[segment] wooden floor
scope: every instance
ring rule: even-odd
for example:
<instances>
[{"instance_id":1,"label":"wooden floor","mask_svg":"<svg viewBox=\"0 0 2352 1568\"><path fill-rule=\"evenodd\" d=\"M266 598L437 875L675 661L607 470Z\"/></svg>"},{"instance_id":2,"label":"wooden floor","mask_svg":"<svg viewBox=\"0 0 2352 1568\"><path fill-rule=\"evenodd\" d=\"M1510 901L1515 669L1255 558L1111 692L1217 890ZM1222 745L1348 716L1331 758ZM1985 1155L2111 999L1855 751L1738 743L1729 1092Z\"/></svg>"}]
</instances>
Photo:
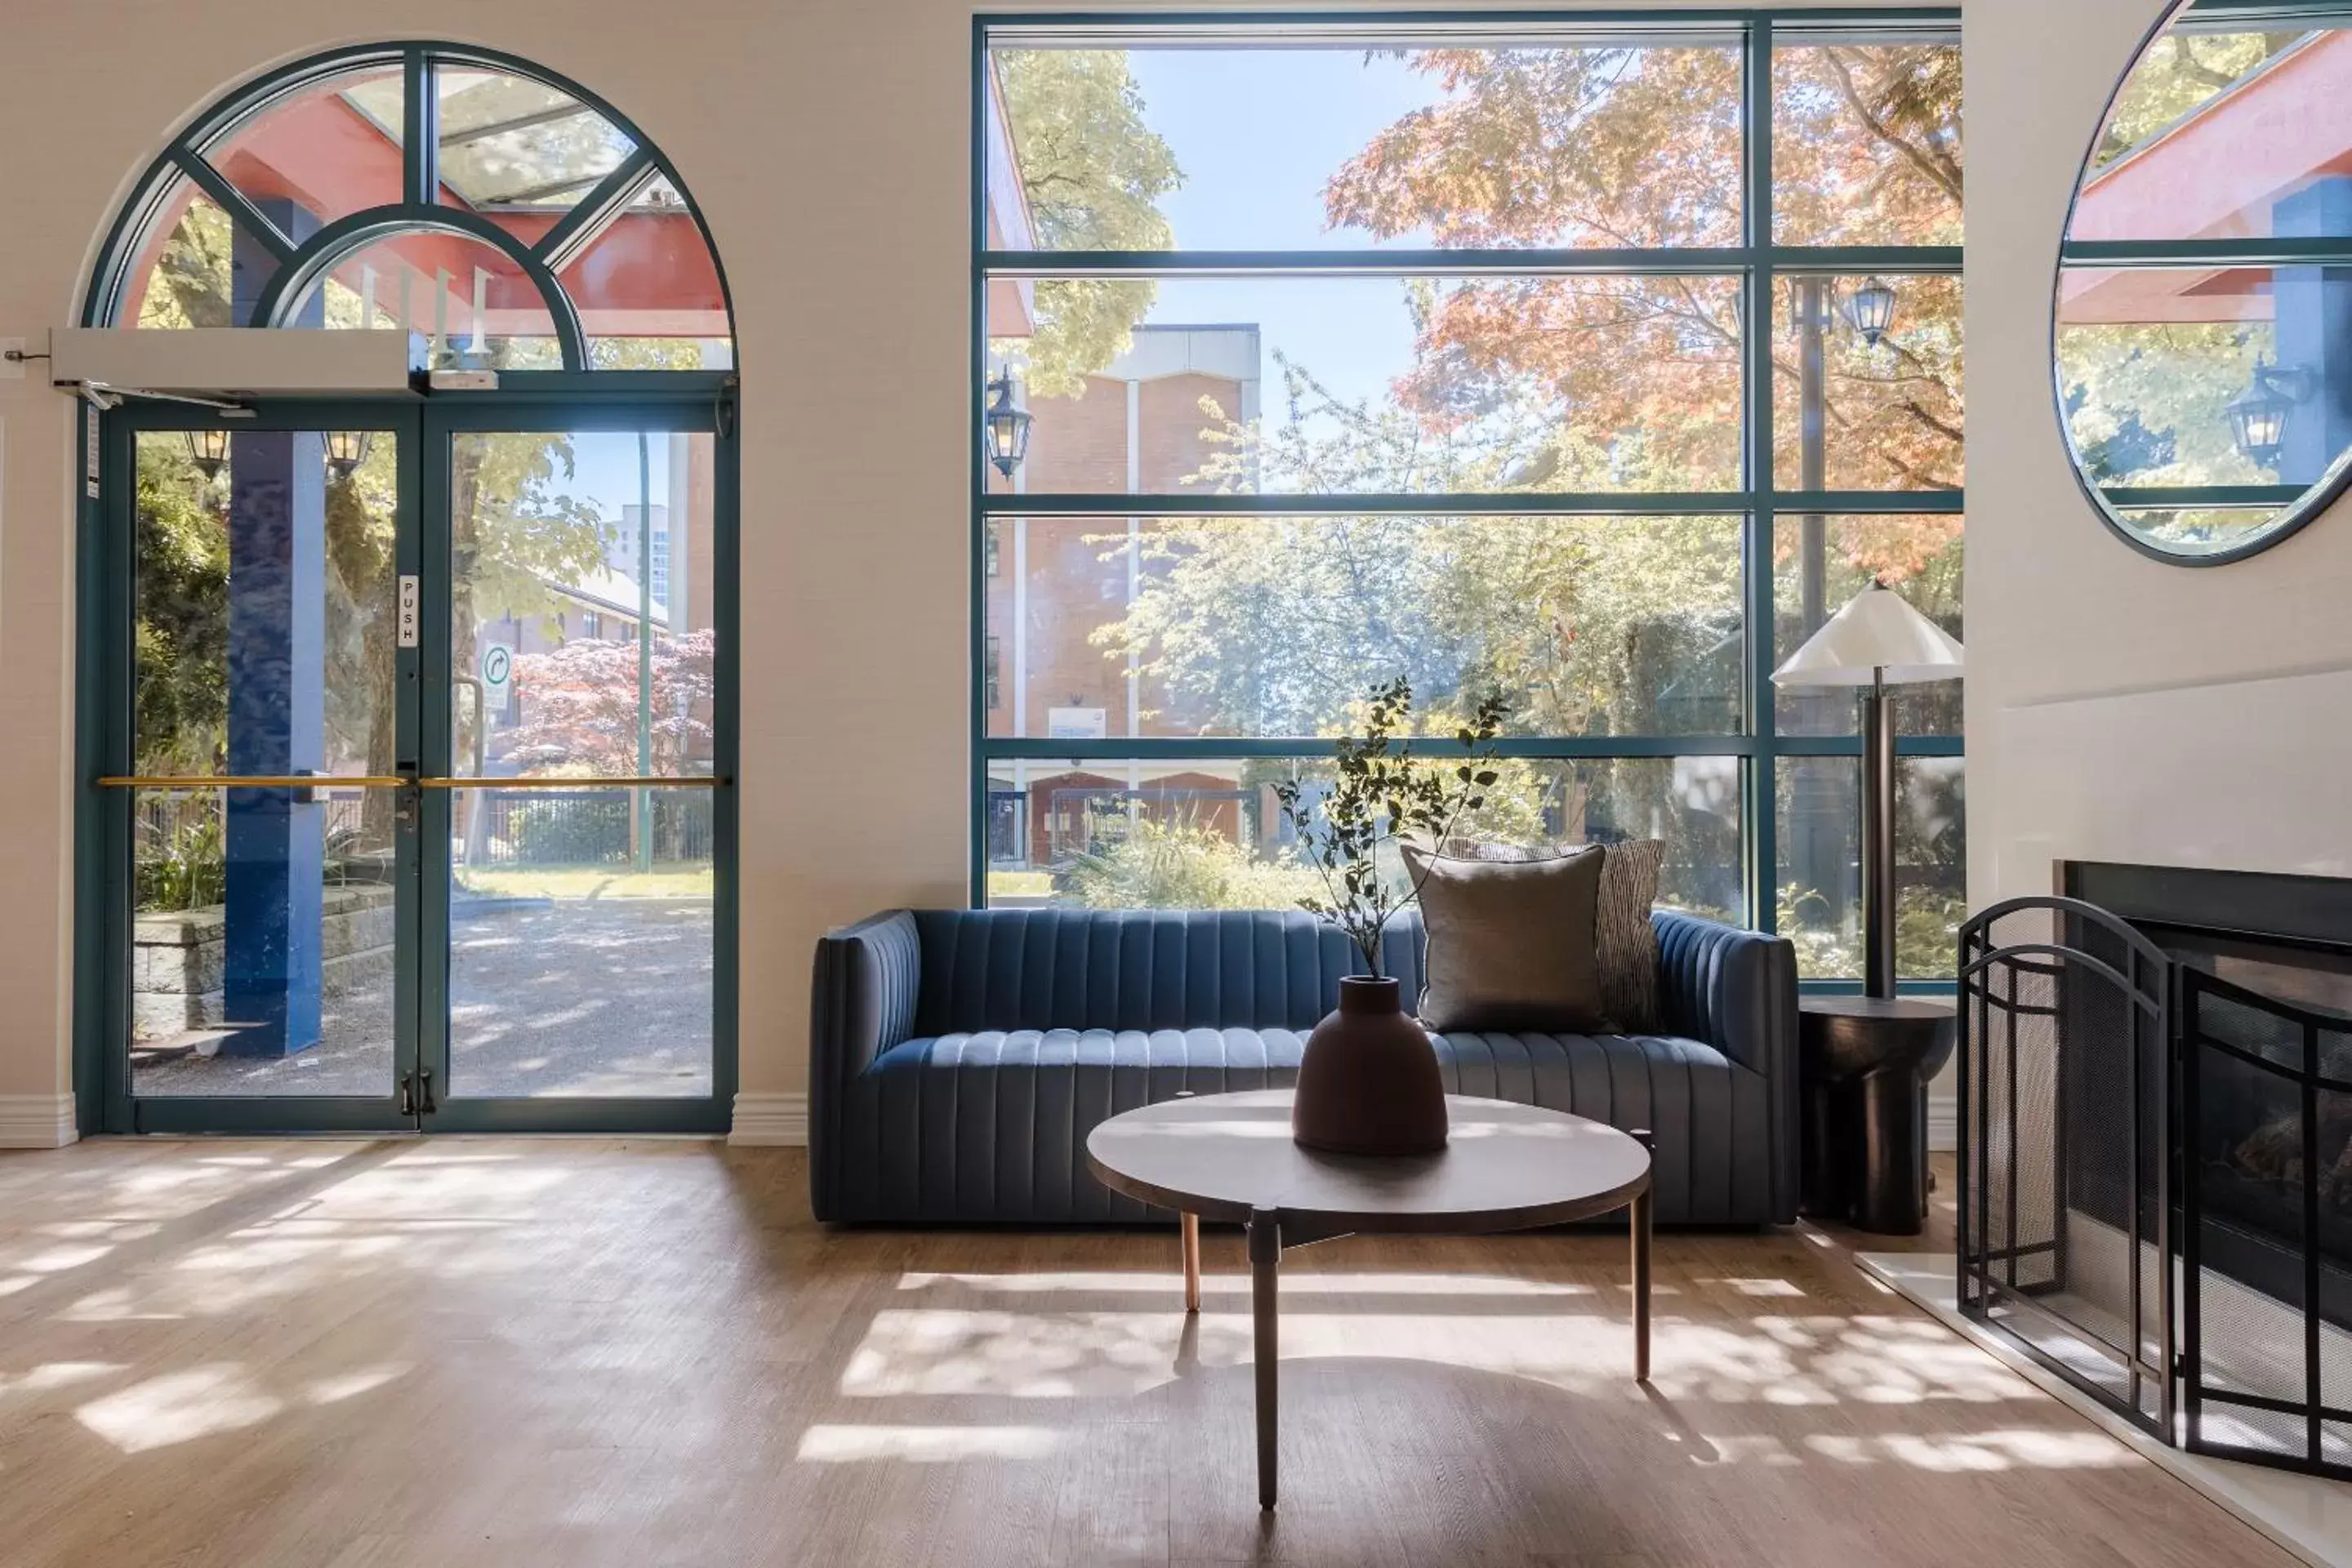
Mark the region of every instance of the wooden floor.
<instances>
[{"instance_id":1,"label":"wooden floor","mask_svg":"<svg viewBox=\"0 0 2352 1568\"><path fill-rule=\"evenodd\" d=\"M1211 1231L1203 1316L1181 1317L1174 1234L824 1233L807 1218L800 1156L688 1142L438 1141L97 1142L58 1152L0 1155L0 1563L95 1565L937 1564L1294 1562L1340 1564L2270 1564L2287 1561L2248 1530L1860 1276L1825 1236L1660 1236L1654 1385L1631 1383L1622 1237L1548 1235L1474 1241L1338 1241L1285 1262L1283 1509L1264 1521L1254 1503L1245 1279L1236 1233Z\"/></svg>"}]
</instances>

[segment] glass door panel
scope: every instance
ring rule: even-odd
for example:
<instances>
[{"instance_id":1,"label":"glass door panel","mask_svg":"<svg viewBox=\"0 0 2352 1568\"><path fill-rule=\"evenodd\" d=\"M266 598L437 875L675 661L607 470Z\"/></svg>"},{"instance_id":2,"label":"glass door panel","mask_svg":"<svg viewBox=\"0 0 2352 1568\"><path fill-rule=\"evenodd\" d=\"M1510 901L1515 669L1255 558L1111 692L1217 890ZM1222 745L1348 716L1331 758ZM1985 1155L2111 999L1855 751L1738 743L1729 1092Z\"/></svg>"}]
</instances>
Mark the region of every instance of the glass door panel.
<instances>
[{"instance_id":1,"label":"glass door panel","mask_svg":"<svg viewBox=\"0 0 2352 1568\"><path fill-rule=\"evenodd\" d=\"M551 429L455 432L449 447L449 776L425 781L447 794L446 1099L709 1099L715 1092L719 634L714 587L716 438L705 431Z\"/></svg>"},{"instance_id":2,"label":"glass door panel","mask_svg":"<svg viewBox=\"0 0 2352 1568\"><path fill-rule=\"evenodd\" d=\"M135 430L131 440L129 744L115 752L129 774L105 780L128 804L110 818L128 837L128 1091L137 1098L394 1098L406 1039L398 961L403 850L396 757L402 696L395 631L402 442L394 429L282 428L259 419L250 426L198 430Z\"/></svg>"}]
</instances>

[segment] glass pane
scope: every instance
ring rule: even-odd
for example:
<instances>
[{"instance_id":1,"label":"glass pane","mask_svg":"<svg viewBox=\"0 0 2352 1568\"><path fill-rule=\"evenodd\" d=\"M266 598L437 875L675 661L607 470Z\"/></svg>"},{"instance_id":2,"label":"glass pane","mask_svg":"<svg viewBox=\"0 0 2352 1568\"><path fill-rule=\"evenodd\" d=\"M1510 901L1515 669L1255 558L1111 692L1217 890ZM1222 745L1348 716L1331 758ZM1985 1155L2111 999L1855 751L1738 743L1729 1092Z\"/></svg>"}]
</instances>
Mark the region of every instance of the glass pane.
<instances>
[{"instance_id":1,"label":"glass pane","mask_svg":"<svg viewBox=\"0 0 2352 1568\"><path fill-rule=\"evenodd\" d=\"M2115 514L2127 529L2169 553L2180 555L2217 554L2239 549L2262 538L2277 525L2278 514L2268 508L2120 508Z\"/></svg>"},{"instance_id":2,"label":"glass pane","mask_svg":"<svg viewBox=\"0 0 2352 1568\"><path fill-rule=\"evenodd\" d=\"M2095 488L2155 489L2179 486L2281 484L2308 490L2331 484L2352 446L2352 377L2330 351L2346 301L2352 299L2352 268L2066 269L2061 273L2056 342L2058 376L2074 460ZM2186 555L2252 544L2303 510L2301 497L2260 519L2241 509L2207 510L2189 493L2181 507L2117 511L2118 521L2155 546Z\"/></svg>"},{"instance_id":3,"label":"glass pane","mask_svg":"<svg viewBox=\"0 0 2352 1568\"><path fill-rule=\"evenodd\" d=\"M410 335L412 366L421 369L561 370L561 350L547 305L534 282L500 250L477 240L439 231L417 231L374 242L345 256L302 296L287 320L290 326L342 329L404 329Z\"/></svg>"},{"instance_id":4,"label":"glass pane","mask_svg":"<svg viewBox=\"0 0 2352 1568\"><path fill-rule=\"evenodd\" d=\"M1860 852L1860 764L1858 757L1781 757L1778 763L1779 932L1793 942L1801 978L1859 979L1863 970ZM1896 764L1897 969L1904 978L1951 978L1957 930L1966 914L1965 763L1958 758L1901 758Z\"/></svg>"},{"instance_id":5,"label":"glass pane","mask_svg":"<svg viewBox=\"0 0 2352 1568\"><path fill-rule=\"evenodd\" d=\"M439 112L440 169L444 199L473 208L560 210L572 205L635 149L635 142L604 119L560 89L525 78L483 69L443 65L436 72Z\"/></svg>"},{"instance_id":6,"label":"glass pane","mask_svg":"<svg viewBox=\"0 0 2352 1568\"><path fill-rule=\"evenodd\" d=\"M1775 617L1774 667L1790 657L1815 630L1873 579L1882 580L1956 638L1963 637L1964 519L1958 514L1778 516L1774 523ZM1856 733L1860 721L1853 689L1776 688L1777 729L1781 734L1809 736ZM1964 682L1950 680L1898 686L1892 700L1893 719L1900 736L1961 734Z\"/></svg>"},{"instance_id":7,"label":"glass pane","mask_svg":"<svg viewBox=\"0 0 2352 1568\"><path fill-rule=\"evenodd\" d=\"M992 48L986 165L991 246L1036 249L1289 249L1372 247L1622 247L1738 244L1740 226L1740 56L1735 37L1662 45L1654 37L1559 32L1489 47L1431 47L1365 28L1349 38L1272 47ZM1493 198L1497 181L1513 187L1509 201Z\"/></svg>"},{"instance_id":8,"label":"glass pane","mask_svg":"<svg viewBox=\"0 0 2352 1568\"><path fill-rule=\"evenodd\" d=\"M2352 187L2341 173L2342 139L2332 113L2352 54L2352 23L2314 26L2308 19L2218 19L2208 5L2189 24L2179 19L2151 42L2119 88L2077 195L2067 238L2077 241L2352 235Z\"/></svg>"},{"instance_id":9,"label":"glass pane","mask_svg":"<svg viewBox=\"0 0 2352 1568\"><path fill-rule=\"evenodd\" d=\"M236 262L238 245L234 227L225 212L187 181L179 178L126 273L128 287L119 319L149 329L222 328L243 324L236 313Z\"/></svg>"},{"instance_id":10,"label":"glass pane","mask_svg":"<svg viewBox=\"0 0 2352 1568\"><path fill-rule=\"evenodd\" d=\"M1925 39L1840 35L1774 50L1772 151L1776 239L1785 245L1958 245L1962 238L1961 52L1958 37Z\"/></svg>"},{"instance_id":11,"label":"glass pane","mask_svg":"<svg viewBox=\"0 0 2352 1568\"><path fill-rule=\"evenodd\" d=\"M404 193L404 86L402 67L397 61L338 75L279 98L241 121L205 149L206 160L288 236L299 240L331 222L367 208L400 202Z\"/></svg>"},{"instance_id":12,"label":"glass pane","mask_svg":"<svg viewBox=\"0 0 2352 1568\"><path fill-rule=\"evenodd\" d=\"M560 281L582 317L594 369L726 369L734 363L725 295L714 258L689 209L664 180L609 222L560 275Z\"/></svg>"},{"instance_id":13,"label":"glass pane","mask_svg":"<svg viewBox=\"0 0 2352 1568\"><path fill-rule=\"evenodd\" d=\"M462 777L709 776L714 769L713 686L718 651L713 619L715 438L697 432L467 432L453 437L453 765Z\"/></svg>"},{"instance_id":14,"label":"glass pane","mask_svg":"<svg viewBox=\"0 0 2352 1568\"><path fill-rule=\"evenodd\" d=\"M453 437L453 771L472 778L707 777L715 770L714 438L703 433L546 432L465 433ZM451 1092L461 1095L705 1096L711 1092L714 798L711 790L611 786L583 789L464 789L452 796Z\"/></svg>"},{"instance_id":15,"label":"glass pane","mask_svg":"<svg viewBox=\"0 0 2352 1568\"><path fill-rule=\"evenodd\" d=\"M1897 763L1898 817L1895 840L1898 862L1897 973L1906 977L1952 979L1957 970L1957 931L1968 916L1965 763L1961 758L1907 758Z\"/></svg>"},{"instance_id":16,"label":"glass pane","mask_svg":"<svg viewBox=\"0 0 2352 1568\"><path fill-rule=\"evenodd\" d=\"M1781 489L1953 489L1963 479L1961 280L1945 274L1787 278L1775 283L1775 481Z\"/></svg>"},{"instance_id":17,"label":"glass pane","mask_svg":"<svg viewBox=\"0 0 2352 1568\"><path fill-rule=\"evenodd\" d=\"M275 431L142 432L135 442L133 769L144 775L382 776L394 767L394 542L397 459L392 433ZM139 1094L388 1094L392 1091L394 793L381 788L140 791L132 805L132 1081Z\"/></svg>"},{"instance_id":18,"label":"glass pane","mask_svg":"<svg viewBox=\"0 0 2352 1568\"><path fill-rule=\"evenodd\" d=\"M1108 908L1287 908L1316 887L1316 873L1299 861L1273 792L1277 782L1330 776L1328 758L1118 762L995 762L990 767L988 903L997 907L1066 904ZM1508 760L1497 765L1500 780L1465 832L1493 841L1538 847L1659 837L1668 845L1659 901L1721 918L1736 918L1741 907L1738 759L1701 757L1673 759Z\"/></svg>"},{"instance_id":19,"label":"glass pane","mask_svg":"<svg viewBox=\"0 0 2352 1568\"><path fill-rule=\"evenodd\" d=\"M1509 733L1547 735L1735 733L1741 728L1743 672L1740 522L1734 517L1343 517L1240 519L997 518L990 522L995 572L986 578L987 630L995 662L988 734L1038 736L1289 736L1336 732L1373 682L1403 673L1413 680L1420 720L1448 733L1484 692L1498 684L1514 701Z\"/></svg>"},{"instance_id":20,"label":"glass pane","mask_svg":"<svg viewBox=\"0 0 2352 1568\"><path fill-rule=\"evenodd\" d=\"M463 837L480 824L481 857L454 868L450 893L450 1094L466 1097L707 1097L712 1092L714 800L709 789L454 791L453 808Z\"/></svg>"},{"instance_id":21,"label":"glass pane","mask_svg":"<svg viewBox=\"0 0 2352 1568\"><path fill-rule=\"evenodd\" d=\"M1029 492L1391 493L1729 489L1740 483L1741 338L1736 278L1601 276L1463 279L1343 278L1053 279L992 288L988 298L991 369L1010 363L1034 422L1016 482Z\"/></svg>"},{"instance_id":22,"label":"glass pane","mask_svg":"<svg viewBox=\"0 0 2352 1568\"><path fill-rule=\"evenodd\" d=\"M387 775L394 763L394 535L398 458L393 432L247 431L142 432L137 437L134 585L134 769L142 775L268 774ZM331 445L342 455L363 454L347 475L330 460Z\"/></svg>"},{"instance_id":23,"label":"glass pane","mask_svg":"<svg viewBox=\"0 0 2352 1568\"><path fill-rule=\"evenodd\" d=\"M324 788L309 792L256 789L135 792L133 802L130 1064L132 1093L142 1096L390 1096L394 1087L395 887L392 869L394 792L384 789Z\"/></svg>"}]
</instances>

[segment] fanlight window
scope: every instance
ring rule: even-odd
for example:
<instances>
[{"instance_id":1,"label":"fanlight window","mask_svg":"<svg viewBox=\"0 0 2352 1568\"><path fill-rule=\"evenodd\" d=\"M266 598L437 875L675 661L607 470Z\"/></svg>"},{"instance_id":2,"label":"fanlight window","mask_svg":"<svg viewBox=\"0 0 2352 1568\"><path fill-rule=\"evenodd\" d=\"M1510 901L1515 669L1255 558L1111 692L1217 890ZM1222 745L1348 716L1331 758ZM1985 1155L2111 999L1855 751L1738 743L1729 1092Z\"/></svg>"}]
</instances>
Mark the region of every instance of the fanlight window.
<instances>
[{"instance_id":1,"label":"fanlight window","mask_svg":"<svg viewBox=\"0 0 2352 1568\"><path fill-rule=\"evenodd\" d=\"M584 92L521 62L473 50L417 44L325 56L267 78L207 113L155 163L120 224L87 317L89 324L161 329L242 326L404 329L416 369L726 369L733 364L729 302L707 232L671 166L632 127Z\"/></svg>"}]
</instances>

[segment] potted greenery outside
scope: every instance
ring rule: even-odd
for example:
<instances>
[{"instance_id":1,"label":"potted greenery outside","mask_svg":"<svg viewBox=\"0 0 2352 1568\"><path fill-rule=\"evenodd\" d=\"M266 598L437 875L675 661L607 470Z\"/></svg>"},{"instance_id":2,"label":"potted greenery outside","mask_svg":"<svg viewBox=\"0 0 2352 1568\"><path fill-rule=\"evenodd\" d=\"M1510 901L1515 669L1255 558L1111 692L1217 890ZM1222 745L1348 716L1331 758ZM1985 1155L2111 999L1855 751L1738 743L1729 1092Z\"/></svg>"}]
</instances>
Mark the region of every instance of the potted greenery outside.
<instances>
[{"instance_id":1,"label":"potted greenery outside","mask_svg":"<svg viewBox=\"0 0 2352 1568\"><path fill-rule=\"evenodd\" d=\"M1294 1140L1305 1147L1332 1152L1393 1155L1433 1152L1445 1145L1448 1128L1442 1076L1426 1031L1404 1008L1399 979L1382 969L1382 939L1390 919L1419 896L1421 877L1392 880L1378 863L1381 847L1412 835L1443 845L1465 812L1478 810L1496 778L1492 744L1508 708L1499 692L1484 698L1454 737L1463 757L1451 766L1418 759L1409 731L1413 693L1402 676L1371 689L1363 735L1340 737L1335 744L1336 781L1319 799L1297 777L1276 786L1284 816L1296 834L1301 857L1322 879L1327 897L1301 899L1301 907L1340 928L1358 951L1365 973L1341 978L1338 1005L1310 1033L1297 1077L1292 1118Z\"/></svg>"}]
</instances>

